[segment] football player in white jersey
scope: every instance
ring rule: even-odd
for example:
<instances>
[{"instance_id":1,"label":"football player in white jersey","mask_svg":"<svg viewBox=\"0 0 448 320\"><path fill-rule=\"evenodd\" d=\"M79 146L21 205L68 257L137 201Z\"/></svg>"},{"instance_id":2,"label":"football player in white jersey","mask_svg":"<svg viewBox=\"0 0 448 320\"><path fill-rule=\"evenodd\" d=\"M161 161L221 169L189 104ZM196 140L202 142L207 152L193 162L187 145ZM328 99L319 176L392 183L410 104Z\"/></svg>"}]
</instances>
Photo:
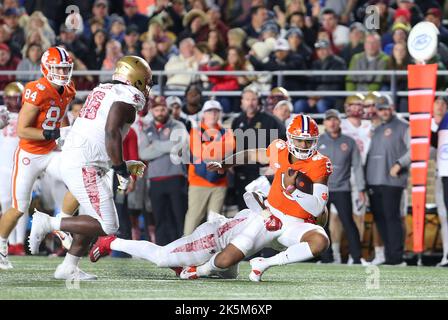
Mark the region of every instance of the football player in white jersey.
<instances>
[{"instance_id":1,"label":"football player in white jersey","mask_svg":"<svg viewBox=\"0 0 448 320\"><path fill-rule=\"evenodd\" d=\"M25 87L19 82L10 82L4 89L3 99L5 105L0 107L1 110L6 110L8 115L8 120L5 127L0 131L0 149L2 153L0 160L0 175L1 179L0 188L0 204L1 208L0 212L8 210L11 206L11 189L12 169L14 161L14 155L19 143L19 138L17 134L17 122L19 113L21 106L21 97ZM9 246L7 251L11 255L25 255L24 246L28 216L26 212L19 220L16 226L8 237Z\"/></svg>"},{"instance_id":2,"label":"football player in white jersey","mask_svg":"<svg viewBox=\"0 0 448 320\"><path fill-rule=\"evenodd\" d=\"M366 159L368 150L370 145L372 128L370 121L362 119L364 112L364 104L365 96L361 94L349 96L345 99L344 107L346 118L341 121L341 132L355 140L361 155L362 163L364 166ZM364 218L366 210L366 196L364 192L356 189L355 177L352 172L351 178L353 210L353 216L359 232L361 241L363 237L364 227ZM332 248L334 260L337 264L341 262L340 253L340 245L343 229L335 208L332 206L332 214L330 217L330 227L332 243ZM353 262L349 257L349 263Z\"/></svg>"},{"instance_id":3,"label":"football player in white jersey","mask_svg":"<svg viewBox=\"0 0 448 320\"><path fill-rule=\"evenodd\" d=\"M80 205L82 210L79 216L69 218L51 217L43 213L35 211L30 237L30 250L33 255L37 253L41 242L48 233L59 230L72 233L73 237L73 243L64 260L57 268L54 275L56 279L94 280L98 277L82 272L78 266L80 258L85 254L93 238L113 234L118 230L118 218L113 198L113 193L110 180L106 174L112 167L119 180L118 192L124 192L130 182L131 174L142 176L145 167L143 163L134 161L131 165L123 160L122 142L135 119L137 111L141 110L145 105L152 82L152 72L146 61L136 56L124 56L117 63L111 83L99 84L89 95L65 141L60 158L60 175L71 193Z\"/></svg>"}]
</instances>

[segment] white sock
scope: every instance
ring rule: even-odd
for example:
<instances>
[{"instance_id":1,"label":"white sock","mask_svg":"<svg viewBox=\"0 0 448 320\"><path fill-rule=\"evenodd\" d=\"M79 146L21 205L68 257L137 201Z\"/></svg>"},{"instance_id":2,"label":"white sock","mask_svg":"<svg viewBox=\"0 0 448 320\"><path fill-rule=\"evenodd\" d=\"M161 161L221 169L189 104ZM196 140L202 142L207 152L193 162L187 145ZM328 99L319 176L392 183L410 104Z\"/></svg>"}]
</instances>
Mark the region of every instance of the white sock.
<instances>
[{"instance_id":1,"label":"white sock","mask_svg":"<svg viewBox=\"0 0 448 320\"><path fill-rule=\"evenodd\" d=\"M273 257L267 258L264 260L270 267L273 266L289 264L308 260L314 257L309 246L308 242L302 242L291 246L284 251L279 253Z\"/></svg>"},{"instance_id":2,"label":"white sock","mask_svg":"<svg viewBox=\"0 0 448 320\"><path fill-rule=\"evenodd\" d=\"M379 257L383 258L384 256L384 246L376 246L375 249L375 258L381 258Z\"/></svg>"},{"instance_id":3,"label":"white sock","mask_svg":"<svg viewBox=\"0 0 448 320\"><path fill-rule=\"evenodd\" d=\"M0 253L3 255L7 255L8 252L7 239L4 238L0 236Z\"/></svg>"},{"instance_id":4,"label":"white sock","mask_svg":"<svg viewBox=\"0 0 448 320\"><path fill-rule=\"evenodd\" d=\"M14 228L11 232L8 237L8 243L11 245L15 245L16 243L16 228Z\"/></svg>"},{"instance_id":5,"label":"white sock","mask_svg":"<svg viewBox=\"0 0 448 320\"><path fill-rule=\"evenodd\" d=\"M60 215L56 217L50 217L50 224L53 232L54 231L59 231L61 227L61 219L62 217Z\"/></svg>"},{"instance_id":6,"label":"white sock","mask_svg":"<svg viewBox=\"0 0 448 320\"><path fill-rule=\"evenodd\" d=\"M213 271L220 272L227 270L227 269L220 268L216 266L214 262L215 258L218 254L217 252L216 254L211 257L209 261L202 265L197 267L196 271L198 276L209 276Z\"/></svg>"},{"instance_id":7,"label":"white sock","mask_svg":"<svg viewBox=\"0 0 448 320\"><path fill-rule=\"evenodd\" d=\"M60 211L59 216L62 218L69 218L74 217L72 216L74 215L65 213L62 211Z\"/></svg>"},{"instance_id":8,"label":"white sock","mask_svg":"<svg viewBox=\"0 0 448 320\"><path fill-rule=\"evenodd\" d=\"M441 217L439 217L441 228L442 239L443 247L443 258L446 259L448 258L448 223L446 215Z\"/></svg>"},{"instance_id":9,"label":"white sock","mask_svg":"<svg viewBox=\"0 0 448 320\"><path fill-rule=\"evenodd\" d=\"M69 266L73 266L77 267L81 258L67 253L63 262L64 265Z\"/></svg>"},{"instance_id":10,"label":"white sock","mask_svg":"<svg viewBox=\"0 0 448 320\"><path fill-rule=\"evenodd\" d=\"M155 264L160 265L159 250L161 247L153 243L146 241L142 241L126 240L118 238L111 242L111 249L117 251L123 252L139 258L142 258L151 262Z\"/></svg>"}]
</instances>

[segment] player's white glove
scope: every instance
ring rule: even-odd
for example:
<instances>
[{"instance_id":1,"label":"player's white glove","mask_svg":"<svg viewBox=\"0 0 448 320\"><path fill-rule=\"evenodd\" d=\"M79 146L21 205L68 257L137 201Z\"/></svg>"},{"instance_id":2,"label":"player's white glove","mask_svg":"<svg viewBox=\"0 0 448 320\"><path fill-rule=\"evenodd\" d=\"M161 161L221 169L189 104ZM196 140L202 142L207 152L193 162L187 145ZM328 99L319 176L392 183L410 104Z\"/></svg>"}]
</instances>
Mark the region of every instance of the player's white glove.
<instances>
[{"instance_id":1,"label":"player's white glove","mask_svg":"<svg viewBox=\"0 0 448 320\"><path fill-rule=\"evenodd\" d=\"M0 129L2 129L8 125L9 121L9 113L7 109L5 108L0 108Z\"/></svg>"},{"instance_id":2,"label":"player's white glove","mask_svg":"<svg viewBox=\"0 0 448 320\"><path fill-rule=\"evenodd\" d=\"M125 162L122 162L120 165L112 166L112 168L117 176L118 181L119 185L117 186L118 190L123 192L127 190L129 184L132 178L127 166Z\"/></svg>"},{"instance_id":3,"label":"player's white glove","mask_svg":"<svg viewBox=\"0 0 448 320\"><path fill-rule=\"evenodd\" d=\"M134 160L127 160L126 163L127 168L131 175L134 175L140 178L143 177L146 167L146 166L143 162Z\"/></svg>"}]
</instances>

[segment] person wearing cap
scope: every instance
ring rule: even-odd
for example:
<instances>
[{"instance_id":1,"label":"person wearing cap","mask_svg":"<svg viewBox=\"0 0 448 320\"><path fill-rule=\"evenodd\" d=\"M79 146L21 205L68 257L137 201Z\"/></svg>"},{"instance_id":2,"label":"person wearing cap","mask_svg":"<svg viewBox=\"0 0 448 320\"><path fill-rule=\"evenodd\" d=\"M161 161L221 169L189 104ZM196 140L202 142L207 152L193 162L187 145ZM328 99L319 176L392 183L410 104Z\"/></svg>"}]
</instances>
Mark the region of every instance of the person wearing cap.
<instances>
[{"instance_id":1,"label":"person wearing cap","mask_svg":"<svg viewBox=\"0 0 448 320\"><path fill-rule=\"evenodd\" d=\"M423 19L423 14L418 4L416 5L414 0L398 0L396 1L397 5L397 9L405 9L409 10L411 14L411 18L410 23L413 26L422 21ZM423 4L431 1L419 1L419 5L421 2Z\"/></svg>"},{"instance_id":2,"label":"person wearing cap","mask_svg":"<svg viewBox=\"0 0 448 320\"><path fill-rule=\"evenodd\" d=\"M195 40L195 42L199 42L201 38L204 42L208 37L208 33L205 32L207 25L207 17L205 13L201 10L197 9L191 9L183 18L183 23L184 29L179 35L178 33L176 41L179 43L183 40L187 38L191 38Z\"/></svg>"},{"instance_id":3,"label":"person wearing cap","mask_svg":"<svg viewBox=\"0 0 448 320\"><path fill-rule=\"evenodd\" d=\"M332 54L330 43L326 40L318 40L314 46L316 51L317 59L312 63L311 70L346 70L346 65L344 59ZM295 109L295 113L323 113L327 110L335 106L337 101L335 97L326 96L324 97L315 97L317 96L306 99L299 99L294 105ZM333 91L344 90L343 86L344 76L313 76L306 82L309 82L309 90L318 91Z\"/></svg>"},{"instance_id":4,"label":"person wearing cap","mask_svg":"<svg viewBox=\"0 0 448 320\"><path fill-rule=\"evenodd\" d=\"M404 243L404 235L401 214L401 209L403 193L407 186L409 172L408 171L411 162L410 155L410 141L409 124L395 115L392 99L386 95L381 95L377 100L376 106L382 123L374 129L369 150L367 155L366 174L366 181L368 186L371 209L379 232L384 243L385 251L385 264L397 265L403 263Z\"/></svg>"},{"instance_id":5,"label":"person wearing cap","mask_svg":"<svg viewBox=\"0 0 448 320\"><path fill-rule=\"evenodd\" d=\"M20 59L12 55L10 48L7 44L3 43L0 43L0 70L3 71L15 71L20 61ZM3 90L6 85L11 82L15 81L15 76L11 75L0 75L0 90Z\"/></svg>"},{"instance_id":6,"label":"person wearing cap","mask_svg":"<svg viewBox=\"0 0 448 320\"><path fill-rule=\"evenodd\" d=\"M132 25L136 25L138 29L138 33L142 34L143 33L147 30L149 21L149 17L138 12L137 0L124 0L123 6L124 16L123 16L125 24L128 27Z\"/></svg>"},{"instance_id":7,"label":"person wearing cap","mask_svg":"<svg viewBox=\"0 0 448 320\"><path fill-rule=\"evenodd\" d=\"M375 33L371 33L366 36L364 44L364 52L359 53L354 55L351 60L349 66L349 70L359 70L368 71L375 70L375 71L387 69L389 58L385 53L381 51L381 38L379 34ZM350 75L346 77L346 91L377 91L382 88L384 80L384 76L378 75Z\"/></svg>"},{"instance_id":8,"label":"person wearing cap","mask_svg":"<svg viewBox=\"0 0 448 320\"><path fill-rule=\"evenodd\" d=\"M182 102L180 98L176 96L171 96L166 99L166 100L169 111L172 118L183 123L188 133L190 133L192 126L192 125L191 121L186 118L182 113Z\"/></svg>"},{"instance_id":9,"label":"person wearing cap","mask_svg":"<svg viewBox=\"0 0 448 320\"><path fill-rule=\"evenodd\" d=\"M274 47L274 54L270 56L268 61L264 63L250 53L249 58L249 62L253 65L255 70L260 71L278 71L285 70L283 71L305 70L306 66L305 59L299 54L291 52L289 44L287 40L282 38L276 40ZM303 76L284 76L282 86L289 91L299 91L305 89L305 81ZM273 76L272 83L278 83L277 76Z\"/></svg>"},{"instance_id":10,"label":"person wearing cap","mask_svg":"<svg viewBox=\"0 0 448 320\"><path fill-rule=\"evenodd\" d=\"M93 33L90 27L91 22L96 21L103 21L103 27L106 31L110 29L110 17L108 12L109 10L109 5L108 0L95 0L92 7L91 18L87 20L85 20L84 25L83 37L86 39L91 39Z\"/></svg>"},{"instance_id":11,"label":"person wearing cap","mask_svg":"<svg viewBox=\"0 0 448 320\"><path fill-rule=\"evenodd\" d=\"M192 233L197 226L204 220L209 212L221 213L225 199L228 183L226 174L221 174L210 172L206 170L206 163L212 161L222 161L224 158L233 153L235 141L231 130L227 130L222 127L219 122L222 115L222 107L218 101L214 100L207 100L204 105L201 112L201 122L198 128L193 128L190 133L190 152L192 157L192 161L188 169L188 179L189 183L188 200L188 210L185 219L184 235L188 235Z\"/></svg>"},{"instance_id":12,"label":"person wearing cap","mask_svg":"<svg viewBox=\"0 0 448 320\"><path fill-rule=\"evenodd\" d=\"M425 21L427 21L431 22L438 28L439 32L438 39L446 45L448 45L448 30L442 23L442 11L438 8L432 7L434 8L429 8L426 12L425 17Z\"/></svg>"},{"instance_id":13,"label":"person wearing cap","mask_svg":"<svg viewBox=\"0 0 448 320\"><path fill-rule=\"evenodd\" d=\"M126 29L124 18L116 14L113 14L110 16L111 24L109 32L109 37L122 43L123 43Z\"/></svg>"},{"instance_id":14,"label":"person wearing cap","mask_svg":"<svg viewBox=\"0 0 448 320\"><path fill-rule=\"evenodd\" d=\"M353 211L352 204L352 187L350 182L352 171L354 174L356 187L359 192L364 192L365 188L365 182L360 152L354 139L346 135L341 133L341 119L339 111L334 109L330 109L325 112L324 124L325 128L325 133L320 136L318 144L318 149L320 153L330 158L333 165L333 172L328 181L329 191L329 199L327 203L328 211L332 203L336 208L340 221L341 221L347 237L349 245L349 251L354 264L358 264L369 265L362 257L360 236L352 215ZM332 246L322 256L323 262L330 262L333 260L331 256L332 251L336 261L340 262L340 239L332 238ZM331 229L331 216L327 228Z\"/></svg>"},{"instance_id":15,"label":"person wearing cap","mask_svg":"<svg viewBox=\"0 0 448 320\"><path fill-rule=\"evenodd\" d=\"M260 36L260 38L263 42L265 39L272 38L277 39L278 35L279 37L280 29L276 22L271 20L267 20L263 25L261 29Z\"/></svg>"},{"instance_id":16,"label":"person wearing cap","mask_svg":"<svg viewBox=\"0 0 448 320\"><path fill-rule=\"evenodd\" d=\"M10 8L5 11L3 17L4 15L4 21L6 25L10 28L11 34L11 38L8 43L10 47L14 53L14 55L20 55L20 52L17 52L13 49L18 48L23 48L25 41L25 32L23 28L19 24L19 19L20 13L18 9L14 8Z\"/></svg>"},{"instance_id":17,"label":"person wearing cap","mask_svg":"<svg viewBox=\"0 0 448 320\"><path fill-rule=\"evenodd\" d=\"M314 51L308 46L304 40L304 36L301 28L294 27L289 29L286 33L285 37L288 41L291 51L300 55L305 59L305 62L308 68L311 64L312 56Z\"/></svg>"},{"instance_id":18,"label":"person wearing cap","mask_svg":"<svg viewBox=\"0 0 448 320\"><path fill-rule=\"evenodd\" d=\"M358 22L355 22L350 25L349 43L341 49L339 56L343 58L347 65L349 64L351 59L355 54L360 53L364 50L364 42L365 36L367 31L362 23Z\"/></svg>"},{"instance_id":19,"label":"person wearing cap","mask_svg":"<svg viewBox=\"0 0 448 320\"><path fill-rule=\"evenodd\" d=\"M124 37L124 44L123 51L124 55L140 55L141 47L141 43L139 39L139 35L138 28L136 25L129 25L126 29L126 31ZM156 70L153 67L152 70Z\"/></svg>"},{"instance_id":20,"label":"person wearing cap","mask_svg":"<svg viewBox=\"0 0 448 320\"><path fill-rule=\"evenodd\" d=\"M286 129L283 123L273 115L261 110L261 104L259 91L255 86L249 85L243 89L241 100L241 108L242 112L232 121L231 127L236 138L237 144L236 143L237 152L249 148L266 148L274 139L286 139ZM261 176L261 172L267 168L258 164L248 164L235 167L235 192L236 200L239 210L245 209L246 205L244 201L243 194L246 192L245 187L254 180ZM255 137L255 141L247 139L248 136Z\"/></svg>"},{"instance_id":21,"label":"person wearing cap","mask_svg":"<svg viewBox=\"0 0 448 320\"><path fill-rule=\"evenodd\" d=\"M392 25L392 26L390 34L390 41L383 38L383 42L384 46L383 52L391 57L393 49L394 45L398 43L402 43L407 46L407 40L411 27L409 24L401 23L402 22L397 22ZM389 35L389 33L384 35L385 37Z\"/></svg>"},{"instance_id":22,"label":"person wearing cap","mask_svg":"<svg viewBox=\"0 0 448 320\"><path fill-rule=\"evenodd\" d=\"M151 201L153 213L155 220L155 228L156 244L161 245L167 244L183 236L184 221L187 208L187 190L186 169L184 164L180 161L173 162L172 154L178 147L187 144L188 139L188 135L183 124L170 116L166 101L163 96L156 96L149 101L150 107L150 111L153 117L141 138L139 146L139 158L148 162L147 177L150 181L150 189L149 194Z\"/></svg>"}]
</instances>

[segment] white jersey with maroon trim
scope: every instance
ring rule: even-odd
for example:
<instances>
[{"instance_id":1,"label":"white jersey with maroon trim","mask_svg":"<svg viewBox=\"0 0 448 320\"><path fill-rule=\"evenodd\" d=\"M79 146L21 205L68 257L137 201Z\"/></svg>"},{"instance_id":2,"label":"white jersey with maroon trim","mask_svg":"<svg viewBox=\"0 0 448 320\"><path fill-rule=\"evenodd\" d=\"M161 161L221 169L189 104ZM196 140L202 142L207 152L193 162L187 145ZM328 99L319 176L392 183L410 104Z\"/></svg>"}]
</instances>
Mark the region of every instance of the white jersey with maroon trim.
<instances>
[{"instance_id":1,"label":"white jersey with maroon trim","mask_svg":"<svg viewBox=\"0 0 448 320\"><path fill-rule=\"evenodd\" d=\"M87 165L94 165L102 167L109 167L110 160L106 150L105 141L105 127L110 109L114 102L123 102L135 106L136 111L141 110L144 106L146 102L144 95L137 89L131 85L106 83L98 85L89 95L78 117L74 123L66 139L62 151L71 152L77 151L80 157L72 159L80 166ZM123 129L122 134L123 140L126 135L131 125L130 124Z\"/></svg>"},{"instance_id":2,"label":"white jersey with maroon trim","mask_svg":"<svg viewBox=\"0 0 448 320\"><path fill-rule=\"evenodd\" d=\"M362 120L360 126L356 127L347 119L342 119L341 123L341 127L342 133L354 139L356 142L361 155L363 165L365 164L367 156L368 151L370 146L372 133L373 128L370 120Z\"/></svg>"},{"instance_id":3,"label":"white jersey with maroon trim","mask_svg":"<svg viewBox=\"0 0 448 320\"><path fill-rule=\"evenodd\" d=\"M17 135L17 129L18 113L9 113L9 123L7 126L0 130L0 148L1 152L0 161L0 167L9 170L7 171L12 171L14 160L14 154L16 150L19 143L19 138Z\"/></svg>"}]
</instances>

